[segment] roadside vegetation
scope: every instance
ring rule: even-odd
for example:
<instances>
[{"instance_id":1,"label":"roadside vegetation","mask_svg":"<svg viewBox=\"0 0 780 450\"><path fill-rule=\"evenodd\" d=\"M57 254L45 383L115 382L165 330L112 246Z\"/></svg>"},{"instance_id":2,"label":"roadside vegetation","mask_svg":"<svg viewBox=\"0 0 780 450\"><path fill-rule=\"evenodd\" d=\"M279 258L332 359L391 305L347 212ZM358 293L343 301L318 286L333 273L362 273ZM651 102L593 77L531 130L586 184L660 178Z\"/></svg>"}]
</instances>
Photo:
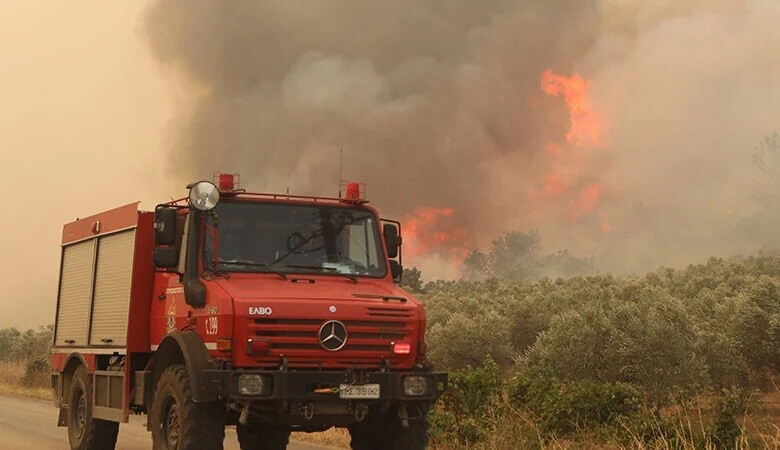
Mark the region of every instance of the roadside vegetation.
<instances>
[{"instance_id":1,"label":"roadside vegetation","mask_svg":"<svg viewBox=\"0 0 780 450\"><path fill-rule=\"evenodd\" d=\"M10 395L25 396L42 399L51 399L50 380L49 355L52 338L53 326L48 326L33 330L21 331L16 328L10 328L0 329L0 394Z\"/></svg>"},{"instance_id":2,"label":"roadside vegetation","mask_svg":"<svg viewBox=\"0 0 780 450\"><path fill-rule=\"evenodd\" d=\"M428 356L437 368L450 371L450 388L431 413L431 448L438 450L548 448L712 449L779 448L780 442L780 257L765 255L727 260L715 258L680 270L664 268L639 276L595 275L592 263L561 253L540 257L536 234L507 234L486 254L474 254L466 260L463 280L425 282L419 270L407 269L403 284L425 303L428 319ZM0 329L0 393L48 398L48 356L52 327L23 331L12 328ZM342 429L309 436L296 433L295 438L347 448L349 438ZM545 263L550 272L538 270Z\"/></svg>"},{"instance_id":3,"label":"roadside vegetation","mask_svg":"<svg viewBox=\"0 0 780 450\"><path fill-rule=\"evenodd\" d=\"M540 257L537 233L509 233L497 240L487 254L474 253L465 261L464 280L424 282L418 270L407 270L405 284L427 305L429 358L438 368L450 371L450 388L433 412L431 430L434 449L540 448L778 448L780 438L780 256L760 256L727 260L715 258L682 270L663 268L641 276L594 275L591 261L575 259L564 252ZM545 265L561 277L544 277Z\"/></svg>"}]
</instances>

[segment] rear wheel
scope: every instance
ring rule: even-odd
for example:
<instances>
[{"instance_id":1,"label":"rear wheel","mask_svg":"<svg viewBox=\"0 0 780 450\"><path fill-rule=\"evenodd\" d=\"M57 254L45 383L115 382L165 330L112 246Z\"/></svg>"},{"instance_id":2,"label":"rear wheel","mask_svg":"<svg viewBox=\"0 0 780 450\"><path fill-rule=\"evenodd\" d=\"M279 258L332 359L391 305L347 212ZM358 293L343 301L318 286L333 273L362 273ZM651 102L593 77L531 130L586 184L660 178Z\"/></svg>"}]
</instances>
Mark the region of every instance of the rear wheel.
<instances>
[{"instance_id":1,"label":"rear wheel","mask_svg":"<svg viewBox=\"0 0 780 450\"><path fill-rule=\"evenodd\" d=\"M92 380L84 366L80 366L75 372L69 389L67 422L69 441L72 450L113 450L116 443L119 423L92 418Z\"/></svg>"},{"instance_id":2,"label":"rear wheel","mask_svg":"<svg viewBox=\"0 0 780 450\"><path fill-rule=\"evenodd\" d=\"M356 450L425 450L428 439L428 419L424 408L419 417L408 419L408 426L404 426L398 415L398 409L392 408L386 415L370 415L362 422L356 423L348 427L351 437L351 449Z\"/></svg>"},{"instance_id":3,"label":"rear wheel","mask_svg":"<svg viewBox=\"0 0 780 450\"><path fill-rule=\"evenodd\" d=\"M238 425L236 429L239 443L241 450L286 450L289 440L290 432L278 429L267 424L263 424L253 423L255 424Z\"/></svg>"},{"instance_id":4,"label":"rear wheel","mask_svg":"<svg viewBox=\"0 0 780 450\"><path fill-rule=\"evenodd\" d=\"M213 403L196 403L192 400L190 379L186 369L183 365L173 365L165 370L158 380L151 411L153 450L223 450L225 418L225 413L221 404Z\"/></svg>"}]
</instances>

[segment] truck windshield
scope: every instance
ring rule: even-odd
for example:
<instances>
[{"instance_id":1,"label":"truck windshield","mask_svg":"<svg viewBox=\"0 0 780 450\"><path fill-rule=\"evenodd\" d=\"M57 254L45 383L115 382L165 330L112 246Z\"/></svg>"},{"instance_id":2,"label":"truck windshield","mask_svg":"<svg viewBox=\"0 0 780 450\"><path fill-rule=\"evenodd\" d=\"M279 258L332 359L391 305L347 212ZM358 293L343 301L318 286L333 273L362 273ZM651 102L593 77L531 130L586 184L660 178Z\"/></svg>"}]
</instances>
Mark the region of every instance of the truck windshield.
<instances>
[{"instance_id":1,"label":"truck windshield","mask_svg":"<svg viewBox=\"0 0 780 450\"><path fill-rule=\"evenodd\" d=\"M208 215L203 252L205 269L233 272L316 273L355 276L384 277L386 269L376 216L369 210L358 207L345 207L334 205L302 205L294 204L223 201L214 210L215 214Z\"/></svg>"}]
</instances>

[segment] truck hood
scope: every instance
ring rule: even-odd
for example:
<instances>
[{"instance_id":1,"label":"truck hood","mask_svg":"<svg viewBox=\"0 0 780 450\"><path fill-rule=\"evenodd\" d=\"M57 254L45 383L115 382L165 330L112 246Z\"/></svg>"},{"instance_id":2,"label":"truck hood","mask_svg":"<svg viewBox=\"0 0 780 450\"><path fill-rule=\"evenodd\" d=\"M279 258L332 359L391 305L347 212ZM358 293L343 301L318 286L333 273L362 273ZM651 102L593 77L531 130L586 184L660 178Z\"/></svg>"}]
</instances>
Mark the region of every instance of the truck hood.
<instances>
[{"instance_id":1,"label":"truck hood","mask_svg":"<svg viewBox=\"0 0 780 450\"><path fill-rule=\"evenodd\" d=\"M416 300L404 290L382 279L359 278L357 283L353 283L349 279L335 276L288 275L288 279L284 280L273 275L239 274L232 274L230 278L226 279L219 278L212 280L229 295L235 299L246 300L260 300L269 299L282 300L286 299L305 300L326 300L365 299L373 297L374 301L383 299L397 303L417 304Z\"/></svg>"}]
</instances>

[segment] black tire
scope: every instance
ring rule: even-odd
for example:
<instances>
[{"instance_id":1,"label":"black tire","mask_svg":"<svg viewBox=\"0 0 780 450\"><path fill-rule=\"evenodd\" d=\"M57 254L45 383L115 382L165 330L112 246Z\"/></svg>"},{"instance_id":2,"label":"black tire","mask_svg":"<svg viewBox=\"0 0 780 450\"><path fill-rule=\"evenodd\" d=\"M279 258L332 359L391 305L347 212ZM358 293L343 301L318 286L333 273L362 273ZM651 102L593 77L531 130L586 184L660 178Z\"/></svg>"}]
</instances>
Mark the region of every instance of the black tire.
<instances>
[{"instance_id":1,"label":"black tire","mask_svg":"<svg viewBox=\"0 0 780 450\"><path fill-rule=\"evenodd\" d=\"M119 423L92 418L92 379L87 372L85 366L80 366L75 372L69 388L68 399L67 427L70 446L72 450L114 450L117 438Z\"/></svg>"},{"instance_id":2,"label":"black tire","mask_svg":"<svg viewBox=\"0 0 780 450\"><path fill-rule=\"evenodd\" d=\"M163 372L158 381L152 404L150 421L152 425L153 450L222 450L225 432L225 409L220 403L195 403L192 398L190 378L184 365L172 365Z\"/></svg>"},{"instance_id":3,"label":"black tire","mask_svg":"<svg viewBox=\"0 0 780 450\"><path fill-rule=\"evenodd\" d=\"M351 449L356 450L425 450L428 440L428 418L424 408L421 417L413 418L408 420L408 427L404 427L398 416L398 410L393 407L387 414L380 416L369 416L362 422L356 423L348 427L351 437Z\"/></svg>"},{"instance_id":4,"label":"black tire","mask_svg":"<svg viewBox=\"0 0 780 450\"><path fill-rule=\"evenodd\" d=\"M253 423L246 425L238 425L236 429L239 443L241 450L285 450L289 442L290 432L285 430L278 429L266 424Z\"/></svg>"}]
</instances>

